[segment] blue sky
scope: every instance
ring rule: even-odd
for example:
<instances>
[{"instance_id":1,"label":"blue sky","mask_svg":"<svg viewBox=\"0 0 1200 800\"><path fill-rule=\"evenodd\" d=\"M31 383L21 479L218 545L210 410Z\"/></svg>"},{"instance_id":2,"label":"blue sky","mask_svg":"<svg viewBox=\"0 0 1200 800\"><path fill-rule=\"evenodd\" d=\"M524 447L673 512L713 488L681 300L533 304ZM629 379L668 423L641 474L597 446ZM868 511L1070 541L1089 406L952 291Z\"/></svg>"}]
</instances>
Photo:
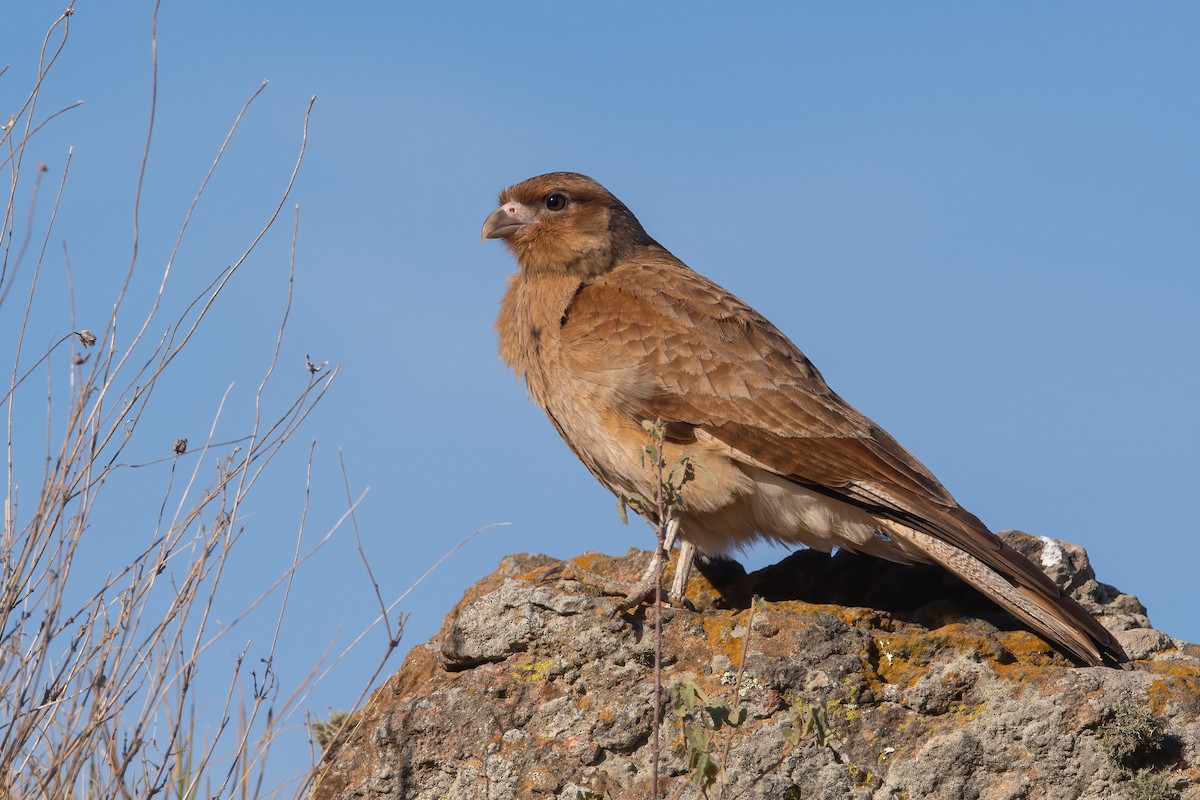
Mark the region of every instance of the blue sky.
<instances>
[{"instance_id":1,"label":"blue sky","mask_svg":"<svg viewBox=\"0 0 1200 800\"><path fill-rule=\"evenodd\" d=\"M345 511L342 460L354 495L369 487L355 521L385 599L396 598L459 539L492 522L513 523L477 536L400 606L411 613L403 650L428 639L462 591L510 552L620 552L652 541L643 525L620 526L611 496L585 472L497 358L492 324L512 263L502 246L478 238L499 188L546 171L587 172L616 193L667 248L765 313L811 357L833 387L919 456L961 501L994 529L1017 528L1082 543L1103 579L1142 598L1158 628L1200 642L1194 587L1200 544L1190 506L1196 496L1200 349L1200 102L1200 13L1193 4L799 4L732 11L730 5L429 4L165 3L160 14L158 108L141 219L141 264L156 275L209 163L243 101L266 79L193 221L176 264L175 304L238 256L275 204L295 158L306 103L315 95L306 157L283 219L239 273L129 451L131 462L157 458L177 435L202 441L228 386L233 385L217 438L242 435L283 308L293 203L300 204L295 290L276 405L304 382L303 354L341 366L330 393L243 509L249 533L232 577L248 594L285 567L299 522L309 442L315 441L309 532L315 539ZM149 109L149 6L79 2L66 50L40 100L44 111L84 100L38 134L27 158L47 163L56 184L69 146L76 148L50 252L70 248L82 327L100 327L130 253L133 187ZM376 613L349 527L302 570L283 645L288 676L299 676L335 639L342 648ZM43 33L62 8L25 2L7 10L0 38L0 97L9 107L23 99ZM120 526L94 531L97 564L131 546L157 511L134 502L165 483L165 473L141 470L113 489L111 514L128 514ZM382 633L367 638L310 700L315 710L348 705L382 653ZM63 295L50 278L36 333L39 342L71 329ZM227 639L230 654L270 633L271 615L246 622Z\"/></svg>"}]
</instances>

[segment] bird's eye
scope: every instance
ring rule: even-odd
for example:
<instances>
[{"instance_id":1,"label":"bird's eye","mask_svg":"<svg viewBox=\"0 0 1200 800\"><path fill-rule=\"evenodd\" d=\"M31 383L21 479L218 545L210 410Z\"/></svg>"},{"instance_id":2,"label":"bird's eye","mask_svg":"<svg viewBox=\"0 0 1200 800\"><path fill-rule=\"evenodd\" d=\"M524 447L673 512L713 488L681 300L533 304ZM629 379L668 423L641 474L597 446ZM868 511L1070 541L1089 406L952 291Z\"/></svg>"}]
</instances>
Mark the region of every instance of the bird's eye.
<instances>
[{"instance_id":1,"label":"bird's eye","mask_svg":"<svg viewBox=\"0 0 1200 800\"><path fill-rule=\"evenodd\" d=\"M548 210L553 211L561 211L568 205L568 199L564 194L555 192L545 198L545 205Z\"/></svg>"}]
</instances>

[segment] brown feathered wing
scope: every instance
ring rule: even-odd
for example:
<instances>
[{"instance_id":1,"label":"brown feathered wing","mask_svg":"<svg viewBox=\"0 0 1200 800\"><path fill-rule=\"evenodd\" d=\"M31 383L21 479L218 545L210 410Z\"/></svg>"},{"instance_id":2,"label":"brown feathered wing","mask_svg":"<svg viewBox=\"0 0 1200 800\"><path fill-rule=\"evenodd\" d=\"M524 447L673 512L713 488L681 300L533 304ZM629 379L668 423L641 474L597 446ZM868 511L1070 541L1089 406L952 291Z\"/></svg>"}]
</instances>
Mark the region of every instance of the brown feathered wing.
<instances>
[{"instance_id":1,"label":"brown feathered wing","mask_svg":"<svg viewBox=\"0 0 1200 800\"><path fill-rule=\"evenodd\" d=\"M561 321L560 342L581 363L605 362L630 374L646 375L653 388L632 384L620 405L641 418L700 430L792 482L867 510L882 520L891 534L963 578L1088 664L1125 658L1113 637L1038 568L991 533L980 520L961 507L924 466L890 436L833 392L801 351L760 314L656 245L579 289Z\"/></svg>"}]
</instances>

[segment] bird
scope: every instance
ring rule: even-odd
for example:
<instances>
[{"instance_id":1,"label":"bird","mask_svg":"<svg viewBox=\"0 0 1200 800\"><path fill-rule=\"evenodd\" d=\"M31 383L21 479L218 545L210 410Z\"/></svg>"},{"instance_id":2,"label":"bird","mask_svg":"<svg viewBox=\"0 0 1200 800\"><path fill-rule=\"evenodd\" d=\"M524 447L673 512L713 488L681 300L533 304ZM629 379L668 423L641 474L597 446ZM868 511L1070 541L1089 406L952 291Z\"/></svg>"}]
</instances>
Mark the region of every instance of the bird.
<instances>
[{"instance_id":1,"label":"bird","mask_svg":"<svg viewBox=\"0 0 1200 800\"><path fill-rule=\"evenodd\" d=\"M990 531L979 518L962 507L926 467L879 426L836 394L801 350L774 325L735 295L691 268L653 239L626 205L594 179L575 172L551 172L504 188L482 228L482 239L501 239L519 266L509 278L495 325L502 359L525 383L529 394L587 469L619 498L653 497L657 478L646 456L648 422L659 426L662 459L670 465L686 458L700 466L681 492L677 528L681 541L708 556L721 557L761 539L830 553L837 548L905 564L935 563L961 578L1084 666L1119 665L1129 659L1111 633L1031 562Z\"/></svg>"}]
</instances>

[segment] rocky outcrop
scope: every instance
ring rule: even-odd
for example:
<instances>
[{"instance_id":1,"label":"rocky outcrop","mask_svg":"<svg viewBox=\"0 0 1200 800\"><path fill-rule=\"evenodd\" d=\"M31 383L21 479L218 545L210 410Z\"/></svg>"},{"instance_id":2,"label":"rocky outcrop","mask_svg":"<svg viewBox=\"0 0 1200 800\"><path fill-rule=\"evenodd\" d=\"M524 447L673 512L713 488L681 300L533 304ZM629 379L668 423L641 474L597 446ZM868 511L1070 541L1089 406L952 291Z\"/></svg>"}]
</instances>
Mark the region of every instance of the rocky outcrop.
<instances>
[{"instance_id":1,"label":"rocky outcrop","mask_svg":"<svg viewBox=\"0 0 1200 800\"><path fill-rule=\"evenodd\" d=\"M1152 629L1139 601L1097 581L1082 549L1067 543L1008 531L1005 535L1115 632L1134 662L1132 669L1079 668L952 577L933 568L903 567L841 553L832 558L806 550L750 577L752 593L764 598L730 610L702 578L688 586L696 609L664 608L660 773L664 798L895 798L1200 800L1200 649ZM652 772L653 609L613 616L615 602L574 581L541 579L552 558L522 555L505 558L498 571L470 589L431 642L417 647L327 749L312 797L319 800L563 798L569 800L649 798ZM581 556L575 564L610 577L636 577L649 556L634 551L624 557Z\"/></svg>"}]
</instances>

